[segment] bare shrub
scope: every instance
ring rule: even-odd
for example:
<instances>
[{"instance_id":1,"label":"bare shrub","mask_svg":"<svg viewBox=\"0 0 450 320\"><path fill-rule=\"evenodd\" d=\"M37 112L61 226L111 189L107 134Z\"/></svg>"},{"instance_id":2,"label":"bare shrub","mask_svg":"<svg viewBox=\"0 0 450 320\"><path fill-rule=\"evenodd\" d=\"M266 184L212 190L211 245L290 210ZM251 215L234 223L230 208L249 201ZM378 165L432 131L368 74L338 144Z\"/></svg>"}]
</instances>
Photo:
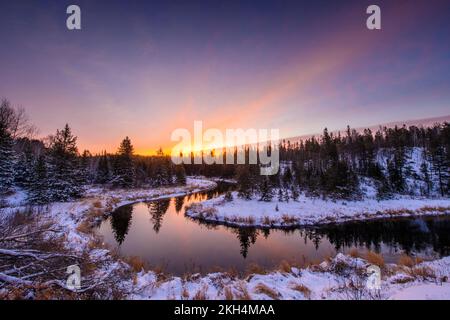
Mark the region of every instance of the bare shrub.
<instances>
[{"instance_id":1,"label":"bare shrub","mask_svg":"<svg viewBox=\"0 0 450 320\"><path fill-rule=\"evenodd\" d=\"M233 300L234 298L232 291L232 290L229 286L225 286L224 289L224 294L225 300Z\"/></svg>"},{"instance_id":2,"label":"bare shrub","mask_svg":"<svg viewBox=\"0 0 450 320\"><path fill-rule=\"evenodd\" d=\"M311 290L309 288L302 284L296 284L291 288L294 290L298 291L302 293L306 299L310 299L311 297Z\"/></svg>"},{"instance_id":3,"label":"bare shrub","mask_svg":"<svg viewBox=\"0 0 450 320\"><path fill-rule=\"evenodd\" d=\"M280 293L276 292L275 290L270 288L266 285L262 283L260 283L255 287L254 291L259 294L263 294L269 297L274 300L278 300L280 297Z\"/></svg>"},{"instance_id":4,"label":"bare shrub","mask_svg":"<svg viewBox=\"0 0 450 320\"><path fill-rule=\"evenodd\" d=\"M237 293L236 294L236 298L239 300L252 300L252 299L248 291L246 283L244 281L240 281L236 286Z\"/></svg>"},{"instance_id":5,"label":"bare shrub","mask_svg":"<svg viewBox=\"0 0 450 320\"><path fill-rule=\"evenodd\" d=\"M398 260L398 265L400 265L405 266L410 268L414 266L416 264L415 260L411 257L405 254L401 255Z\"/></svg>"},{"instance_id":6,"label":"bare shrub","mask_svg":"<svg viewBox=\"0 0 450 320\"><path fill-rule=\"evenodd\" d=\"M382 268L385 266L385 262L383 257L382 255L372 251L368 251L366 255L366 260L371 264L376 265L381 268Z\"/></svg>"},{"instance_id":7,"label":"bare shrub","mask_svg":"<svg viewBox=\"0 0 450 320\"><path fill-rule=\"evenodd\" d=\"M255 274L259 274L264 275L262 274L267 274L267 270L266 270L262 267L256 263L251 263L247 268L246 272L248 275Z\"/></svg>"},{"instance_id":8,"label":"bare shrub","mask_svg":"<svg viewBox=\"0 0 450 320\"><path fill-rule=\"evenodd\" d=\"M206 294L208 288L206 285L197 291L193 298L193 300L205 300L207 299Z\"/></svg>"},{"instance_id":9,"label":"bare shrub","mask_svg":"<svg viewBox=\"0 0 450 320\"><path fill-rule=\"evenodd\" d=\"M146 264L140 257L136 256L132 256L130 257L124 258L125 262L129 265L130 265L133 271L137 273L138 272L140 272L146 269Z\"/></svg>"}]
</instances>

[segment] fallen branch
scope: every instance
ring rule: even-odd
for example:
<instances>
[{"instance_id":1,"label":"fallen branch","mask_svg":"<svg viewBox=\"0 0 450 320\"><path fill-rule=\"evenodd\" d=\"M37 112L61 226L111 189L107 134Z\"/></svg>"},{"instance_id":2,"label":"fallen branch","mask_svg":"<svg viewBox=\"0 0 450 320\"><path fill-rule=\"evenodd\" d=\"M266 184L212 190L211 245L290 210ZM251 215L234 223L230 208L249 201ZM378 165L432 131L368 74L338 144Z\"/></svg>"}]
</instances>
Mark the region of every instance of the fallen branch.
<instances>
[{"instance_id":1,"label":"fallen branch","mask_svg":"<svg viewBox=\"0 0 450 320\"><path fill-rule=\"evenodd\" d=\"M18 285L16 284L25 285L32 285L32 281L24 280L21 279L16 277L7 275L3 273L0 273L0 281L6 282L8 283Z\"/></svg>"},{"instance_id":2,"label":"fallen branch","mask_svg":"<svg viewBox=\"0 0 450 320\"><path fill-rule=\"evenodd\" d=\"M73 255L65 254L40 252L35 250L19 250L1 249L0 247L0 254L18 257L30 257L40 261L47 259L59 257L65 257L70 258L77 259L80 257Z\"/></svg>"},{"instance_id":3,"label":"fallen branch","mask_svg":"<svg viewBox=\"0 0 450 320\"><path fill-rule=\"evenodd\" d=\"M0 238L0 242L11 241L16 241L23 238L29 237L34 235L43 233L48 232L55 232L55 233L59 232L59 230L48 228L50 229L44 229L22 234L10 236L2 238Z\"/></svg>"}]
</instances>

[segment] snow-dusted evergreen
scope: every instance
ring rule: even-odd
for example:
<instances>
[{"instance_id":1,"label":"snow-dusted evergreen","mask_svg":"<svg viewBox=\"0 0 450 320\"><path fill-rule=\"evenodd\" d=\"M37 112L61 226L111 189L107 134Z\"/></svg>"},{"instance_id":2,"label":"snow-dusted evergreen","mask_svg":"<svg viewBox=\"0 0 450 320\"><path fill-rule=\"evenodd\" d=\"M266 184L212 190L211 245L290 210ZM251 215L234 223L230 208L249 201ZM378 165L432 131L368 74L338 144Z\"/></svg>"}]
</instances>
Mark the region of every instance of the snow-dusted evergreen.
<instances>
[{"instance_id":1,"label":"snow-dusted evergreen","mask_svg":"<svg viewBox=\"0 0 450 320\"><path fill-rule=\"evenodd\" d=\"M13 149L13 140L9 134L5 129L0 127L0 193L3 193L9 191L13 185L14 181L14 171L15 159Z\"/></svg>"}]
</instances>

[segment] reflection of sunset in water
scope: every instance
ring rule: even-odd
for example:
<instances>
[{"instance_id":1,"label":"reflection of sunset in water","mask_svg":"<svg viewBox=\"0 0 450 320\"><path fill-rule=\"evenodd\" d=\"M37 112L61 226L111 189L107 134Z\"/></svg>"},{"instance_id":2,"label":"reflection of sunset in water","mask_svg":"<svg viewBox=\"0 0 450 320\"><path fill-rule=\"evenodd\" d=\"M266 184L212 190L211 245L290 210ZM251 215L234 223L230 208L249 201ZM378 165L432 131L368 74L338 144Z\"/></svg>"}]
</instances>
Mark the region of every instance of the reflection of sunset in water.
<instances>
[{"instance_id":1,"label":"reflection of sunset in water","mask_svg":"<svg viewBox=\"0 0 450 320\"><path fill-rule=\"evenodd\" d=\"M419 221L411 219L400 219L396 221L374 221L363 223L351 223L320 228L302 228L291 230L261 230L253 228L232 228L221 225L206 224L185 217L184 210L185 206L217 196L219 192L214 192L195 194L188 196L125 206L119 209L108 219L103 222L98 231L104 238L105 242L118 249L119 253L125 256L139 256L152 266L162 266L166 272L180 275L187 271L199 271L204 272L214 270L218 267L223 270L234 269L245 272L249 265L255 263L268 269L275 268L284 260L301 264L315 263L323 260L339 251L349 251L352 247L364 251L366 246L383 251L387 261L394 261L402 251L422 251L433 249L442 255L450 246L450 218L425 218ZM226 185L219 188L222 193L227 189ZM409 232L396 232L398 228Z\"/></svg>"}]
</instances>

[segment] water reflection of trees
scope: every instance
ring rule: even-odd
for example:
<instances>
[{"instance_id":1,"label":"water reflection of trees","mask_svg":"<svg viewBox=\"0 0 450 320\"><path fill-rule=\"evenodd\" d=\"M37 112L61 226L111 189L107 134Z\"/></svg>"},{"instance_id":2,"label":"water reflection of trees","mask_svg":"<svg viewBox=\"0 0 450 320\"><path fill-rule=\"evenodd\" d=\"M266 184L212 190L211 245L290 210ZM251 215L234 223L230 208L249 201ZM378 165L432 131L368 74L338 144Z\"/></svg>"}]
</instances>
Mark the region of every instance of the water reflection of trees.
<instances>
[{"instance_id":1,"label":"water reflection of trees","mask_svg":"<svg viewBox=\"0 0 450 320\"><path fill-rule=\"evenodd\" d=\"M131 223L132 216L133 210L133 206L129 205L130 206L124 206L117 209L114 212L111 216L110 222L114 236L119 245L121 245L125 238L128 233Z\"/></svg>"},{"instance_id":2,"label":"water reflection of trees","mask_svg":"<svg viewBox=\"0 0 450 320\"><path fill-rule=\"evenodd\" d=\"M153 228L156 233L158 233L159 232L161 228L164 215L168 209L170 205L170 200L172 199L168 198L170 199L163 199L147 203L148 210L151 216L151 220L153 224Z\"/></svg>"},{"instance_id":3,"label":"water reflection of trees","mask_svg":"<svg viewBox=\"0 0 450 320\"><path fill-rule=\"evenodd\" d=\"M184 202L185 197L179 197L175 198L175 207L176 213L178 213L182 210Z\"/></svg>"},{"instance_id":4,"label":"water reflection of trees","mask_svg":"<svg viewBox=\"0 0 450 320\"><path fill-rule=\"evenodd\" d=\"M446 255L450 253L450 219L428 218L422 219L403 219L355 222L304 230L300 233L316 244L316 249L321 238L326 237L330 243L334 245L337 250L343 247L358 246L362 246L376 250L380 250L382 243L395 248L399 247L407 253L422 251L430 247L436 252L442 255Z\"/></svg>"},{"instance_id":5,"label":"water reflection of trees","mask_svg":"<svg viewBox=\"0 0 450 320\"><path fill-rule=\"evenodd\" d=\"M243 257L246 258L248 254L248 252L250 245L255 244L257 237L259 233L258 229L254 228L240 228L234 230L240 243L240 252Z\"/></svg>"}]
</instances>

